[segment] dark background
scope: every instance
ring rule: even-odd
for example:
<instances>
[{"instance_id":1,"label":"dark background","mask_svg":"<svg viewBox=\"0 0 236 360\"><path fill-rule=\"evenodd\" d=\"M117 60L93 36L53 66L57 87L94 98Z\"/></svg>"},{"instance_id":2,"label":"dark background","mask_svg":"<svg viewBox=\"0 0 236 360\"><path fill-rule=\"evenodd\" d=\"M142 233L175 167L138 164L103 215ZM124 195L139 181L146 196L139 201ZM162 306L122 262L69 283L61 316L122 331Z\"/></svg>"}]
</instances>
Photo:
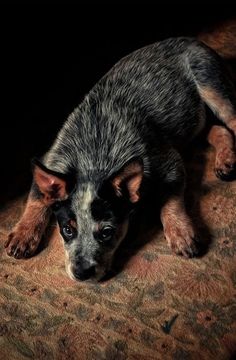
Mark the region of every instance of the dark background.
<instances>
[{"instance_id":1,"label":"dark background","mask_svg":"<svg viewBox=\"0 0 236 360\"><path fill-rule=\"evenodd\" d=\"M126 3L118 2L94 4L90 2L76 4L22 4L2 6L0 14L1 77L1 115L0 120L1 188L0 199L2 204L29 188L31 179L30 160L35 155L41 155L47 150L64 120L98 79L121 57L137 48L169 36L194 35L218 22L236 16L236 12L232 3L224 0L221 4L194 2L173 4L169 2L146 2L139 3Z\"/></svg>"}]
</instances>

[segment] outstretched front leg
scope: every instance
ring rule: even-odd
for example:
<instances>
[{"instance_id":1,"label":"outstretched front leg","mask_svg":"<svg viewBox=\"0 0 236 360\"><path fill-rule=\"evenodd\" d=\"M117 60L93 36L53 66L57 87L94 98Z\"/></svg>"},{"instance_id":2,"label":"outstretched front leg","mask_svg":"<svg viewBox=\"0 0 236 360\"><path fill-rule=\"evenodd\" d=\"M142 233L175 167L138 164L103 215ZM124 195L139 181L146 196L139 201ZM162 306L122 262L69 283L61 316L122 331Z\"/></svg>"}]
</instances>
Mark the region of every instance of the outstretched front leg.
<instances>
[{"instance_id":1,"label":"outstretched front leg","mask_svg":"<svg viewBox=\"0 0 236 360\"><path fill-rule=\"evenodd\" d=\"M10 234L9 233L8 239L5 244L7 254L16 258L27 258L33 255L37 249L48 224L51 212L50 208L44 203L40 197L37 197L33 185L27 201L26 207L21 219L15 226Z\"/></svg>"},{"instance_id":2,"label":"outstretched front leg","mask_svg":"<svg viewBox=\"0 0 236 360\"><path fill-rule=\"evenodd\" d=\"M191 219L188 215L185 208L184 201L185 177L185 170L182 158L176 150L172 148L165 152L166 160L162 158L162 174L163 186L162 193L164 194L165 198L162 204L160 215L165 237L170 247L174 253L188 257L192 257L198 254L198 238L193 224Z\"/></svg>"},{"instance_id":3,"label":"outstretched front leg","mask_svg":"<svg viewBox=\"0 0 236 360\"><path fill-rule=\"evenodd\" d=\"M194 227L190 218L187 214L185 209L183 196L171 196L164 205L161 210L161 219L163 226L164 234L169 245L173 252L179 255L182 255L186 257L192 257L198 254L195 231Z\"/></svg>"},{"instance_id":4,"label":"outstretched front leg","mask_svg":"<svg viewBox=\"0 0 236 360\"><path fill-rule=\"evenodd\" d=\"M67 184L65 179L65 175L57 173L48 169L37 161L37 163L34 167L33 175L34 179L23 216L10 233L5 244L6 251L9 256L13 256L16 258L26 258L32 256L36 251L44 233L49 221L51 213L51 206L57 201L62 201L68 198L67 188Z\"/></svg>"}]
</instances>

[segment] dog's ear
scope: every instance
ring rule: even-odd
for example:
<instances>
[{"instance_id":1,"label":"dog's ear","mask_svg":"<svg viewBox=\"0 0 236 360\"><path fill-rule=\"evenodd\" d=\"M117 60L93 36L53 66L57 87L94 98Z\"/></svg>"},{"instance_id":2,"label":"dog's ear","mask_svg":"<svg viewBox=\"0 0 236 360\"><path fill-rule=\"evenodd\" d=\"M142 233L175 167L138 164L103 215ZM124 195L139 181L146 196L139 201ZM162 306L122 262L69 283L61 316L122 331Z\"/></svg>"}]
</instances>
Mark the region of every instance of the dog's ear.
<instances>
[{"instance_id":1,"label":"dog's ear","mask_svg":"<svg viewBox=\"0 0 236 360\"><path fill-rule=\"evenodd\" d=\"M117 196L120 197L126 192L127 193L128 191L129 200L133 203L135 203L139 201L140 197L140 187L142 182L143 176L143 164L138 160L133 160L133 161L124 166L113 178L112 181L113 188L114 188Z\"/></svg>"},{"instance_id":2,"label":"dog's ear","mask_svg":"<svg viewBox=\"0 0 236 360\"><path fill-rule=\"evenodd\" d=\"M37 159L32 159L33 173L33 177L34 181L43 197L44 197L43 201L49 205L53 204L56 200L65 200L68 196L67 187L67 183L65 175L58 173L48 169Z\"/></svg>"}]
</instances>

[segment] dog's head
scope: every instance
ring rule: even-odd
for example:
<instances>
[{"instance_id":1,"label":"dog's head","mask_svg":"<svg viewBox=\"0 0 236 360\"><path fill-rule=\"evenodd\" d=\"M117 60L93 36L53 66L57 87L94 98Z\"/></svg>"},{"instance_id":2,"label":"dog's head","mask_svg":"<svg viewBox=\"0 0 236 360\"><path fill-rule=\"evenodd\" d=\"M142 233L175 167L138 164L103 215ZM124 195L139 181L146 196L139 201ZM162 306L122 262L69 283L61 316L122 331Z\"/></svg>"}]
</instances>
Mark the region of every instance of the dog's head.
<instances>
[{"instance_id":1,"label":"dog's head","mask_svg":"<svg viewBox=\"0 0 236 360\"><path fill-rule=\"evenodd\" d=\"M99 280L103 278L110 269L114 253L127 233L129 220L129 216L140 197L140 188L143 177L143 166L141 162L137 160L133 160L127 164L109 178L104 180L98 186L95 181L88 180L71 182L70 177L64 175L50 170L45 167L37 161L34 166L34 181L38 188L44 202L52 207L55 213L60 228L60 232L64 240L64 245L66 256L66 270L70 277L74 279L85 280L91 278Z\"/></svg>"}]
</instances>

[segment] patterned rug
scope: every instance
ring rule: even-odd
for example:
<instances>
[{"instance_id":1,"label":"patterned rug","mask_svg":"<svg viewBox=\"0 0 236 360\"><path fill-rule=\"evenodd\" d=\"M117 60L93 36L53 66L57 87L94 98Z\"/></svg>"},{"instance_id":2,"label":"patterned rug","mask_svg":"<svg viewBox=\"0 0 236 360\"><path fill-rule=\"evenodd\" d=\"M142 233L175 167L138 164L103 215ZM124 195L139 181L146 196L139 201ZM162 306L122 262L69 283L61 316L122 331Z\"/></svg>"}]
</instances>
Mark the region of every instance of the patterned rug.
<instances>
[{"instance_id":1,"label":"patterned rug","mask_svg":"<svg viewBox=\"0 0 236 360\"><path fill-rule=\"evenodd\" d=\"M212 149L196 148L188 167L188 186L186 195L188 210L192 215L202 237L202 242L208 242L207 250L201 257L188 260L171 254L163 235L162 230L158 227L140 232L138 238L125 242L119 251L116 271L113 277L102 283L76 282L70 280L65 272L63 246L56 225L52 224L49 229L49 233L40 252L33 258L26 260L16 260L6 256L3 246L7 234L24 209L25 196L7 204L0 214L0 359L80 359L112 360L191 359L232 359L236 357L236 182L223 182L215 178L213 170L214 164L214 154Z\"/></svg>"}]
</instances>

